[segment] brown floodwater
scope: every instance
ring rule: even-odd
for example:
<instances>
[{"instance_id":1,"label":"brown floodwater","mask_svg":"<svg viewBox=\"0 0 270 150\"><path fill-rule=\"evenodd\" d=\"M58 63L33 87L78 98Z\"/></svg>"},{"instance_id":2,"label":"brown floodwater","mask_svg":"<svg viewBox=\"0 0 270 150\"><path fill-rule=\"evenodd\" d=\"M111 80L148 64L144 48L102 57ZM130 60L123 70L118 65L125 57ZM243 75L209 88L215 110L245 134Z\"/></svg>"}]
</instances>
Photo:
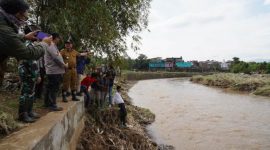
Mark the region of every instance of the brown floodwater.
<instances>
[{"instance_id":1,"label":"brown floodwater","mask_svg":"<svg viewBox=\"0 0 270 150\"><path fill-rule=\"evenodd\" d=\"M166 144L174 146L178 150L270 150L270 98L262 97L246 94L234 93L214 88L208 87L190 82L188 78L183 78L179 79L170 79L148 80L140 81L131 88L128 95L132 98L135 105L144 107L149 109L156 115L156 119L154 123L147 127L149 133L158 144Z\"/></svg>"}]
</instances>

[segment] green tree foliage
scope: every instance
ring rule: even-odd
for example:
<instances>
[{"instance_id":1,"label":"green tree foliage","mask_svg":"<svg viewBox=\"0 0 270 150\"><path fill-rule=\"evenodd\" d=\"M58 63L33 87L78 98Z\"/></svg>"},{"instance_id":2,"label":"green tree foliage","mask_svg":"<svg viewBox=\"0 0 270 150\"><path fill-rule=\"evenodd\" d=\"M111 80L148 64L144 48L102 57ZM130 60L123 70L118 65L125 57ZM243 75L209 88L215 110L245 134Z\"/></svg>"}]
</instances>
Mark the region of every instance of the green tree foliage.
<instances>
[{"instance_id":1,"label":"green tree foliage","mask_svg":"<svg viewBox=\"0 0 270 150\"><path fill-rule=\"evenodd\" d=\"M235 64L240 63L240 59L237 57L233 57L233 64Z\"/></svg>"},{"instance_id":2,"label":"green tree foliage","mask_svg":"<svg viewBox=\"0 0 270 150\"><path fill-rule=\"evenodd\" d=\"M250 73L249 66L249 64L245 62L240 62L236 64L234 64L232 65L231 70L233 73L238 73L242 72L243 73Z\"/></svg>"},{"instance_id":3,"label":"green tree foliage","mask_svg":"<svg viewBox=\"0 0 270 150\"><path fill-rule=\"evenodd\" d=\"M134 68L133 69L135 62L135 60L130 58L129 56L125 57L121 57L121 59L117 59L120 61L116 61L117 64L121 69L126 70L133 70Z\"/></svg>"},{"instance_id":4,"label":"green tree foliage","mask_svg":"<svg viewBox=\"0 0 270 150\"><path fill-rule=\"evenodd\" d=\"M133 43L139 42L140 38L138 33L147 28L149 9L151 0L81 0L77 1L73 0L28 0L32 7L32 18L31 22L40 25L45 32L58 32L62 34L65 40L66 39L71 36L77 47L86 48L90 48L100 55L106 55L109 59L111 61L118 58L125 53L127 48L125 39L132 34ZM132 48L139 49L136 45Z\"/></svg>"},{"instance_id":5,"label":"green tree foliage","mask_svg":"<svg viewBox=\"0 0 270 150\"><path fill-rule=\"evenodd\" d=\"M134 67L135 69L142 70L148 70L149 60L146 55L142 54L140 54L135 60Z\"/></svg>"},{"instance_id":6,"label":"green tree foliage","mask_svg":"<svg viewBox=\"0 0 270 150\"><path fill-rule=\"evenodd\" d=\"M270 63L268 63L266 69L267 67L266 72L266 73L270 74Z\"/></svg>"},{"instance_id":7,"label":"green tree foliage","mask_svg":"<svg viewBox=\"0 0 270 150\"><path fill-rule=\"evenodd\" d=\"M253 73L270 73L270 63L264 62L263 63L249 62L240 61L240 59L236 57L234 57L233 60L232 64L230 68L230 71L234 73L244 73L248 74Z\"/></svg>"}]
</instances>

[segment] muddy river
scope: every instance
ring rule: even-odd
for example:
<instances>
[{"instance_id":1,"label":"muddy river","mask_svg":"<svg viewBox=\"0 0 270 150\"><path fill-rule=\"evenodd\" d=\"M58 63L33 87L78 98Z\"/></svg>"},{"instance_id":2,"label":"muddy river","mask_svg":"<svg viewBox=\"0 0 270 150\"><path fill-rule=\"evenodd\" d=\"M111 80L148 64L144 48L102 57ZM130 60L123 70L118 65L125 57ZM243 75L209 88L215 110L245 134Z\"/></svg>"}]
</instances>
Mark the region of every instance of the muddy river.
<instances>
[{"instance_id":1,"label":"muddy river","mask_svg":"<svg viewBox=\"0 0 270 150\"><path fill-rule=\"evenodd\" d=\"M154 123L148 127L148 132L157 143L172 145L178 150L265 150L270 150L270 99L265 97L261 97L245 94L234 93L193 83L188 80L188 78L184 78L180 79L170 79L148 80L140 81L131 88L128 95L133 99L133 103L138 106L149 108L152 112L156 114L156 119Z\"/></svg>"}]
</instances>

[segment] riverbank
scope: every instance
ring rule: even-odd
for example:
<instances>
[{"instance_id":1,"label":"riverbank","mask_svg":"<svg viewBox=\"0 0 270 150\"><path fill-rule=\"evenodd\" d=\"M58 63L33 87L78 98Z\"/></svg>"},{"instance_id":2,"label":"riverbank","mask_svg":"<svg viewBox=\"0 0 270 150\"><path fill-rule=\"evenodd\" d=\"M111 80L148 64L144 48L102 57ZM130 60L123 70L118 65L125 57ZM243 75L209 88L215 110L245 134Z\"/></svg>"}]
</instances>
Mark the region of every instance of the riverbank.
<instances>
[{"instance_id":1,"label":"riverbank","mask_svg":"<svg viewBox=\"0 0 270 150\"><path fill-rule=\"evenodd\" d=\"M229 73L220 73L218 74L209 75L203 76L201 75L197 76L193 76L190 80L193 82L209 86L212 86L222 88L230 89L230 90L246 92L262 96L270 96L270 76L269 74L257 75L237 74Z\"/></svg>"},{"instance_id":2,"label":"riverbank","mask_svg":"<svg viewBox=\"0 0 270 150\"><path fill-rule=\"evenodd\" d=\"M18 98L20 94L19 90L15 87L13 91L6 91L6 89L1 89L0 94L0 138L3 138L8 135L15 131L17 131L28 125L28 124L21 123L17 120ZM183 77L192 76L194 73L169 72L134 72L128 71L130 72L125 72L123 73L121 78L123 79L121 84L126 88L125 95L128 104L131 104L129 97L127 95L127 90L134 84L136 80L149 79L164 78ZM42 107L43 101L38 99L36 104L35 102L35 110L43 116L50 112ZM138 119L138 116L144 117L143 116L133 113ZM144 121L137 121L140 122L146 122ZM131 106L132 110L133 106ZM126 81L128 80L129 82Z\"/></svg>"},{"instance_id":3,"label":"riverbank","mask_svg":"<svg viewBox=\"0 0 270 150\"><path fill-rule=\"evenodd\" d=\"M98 148L108 148L117 149L122 148L116 146L121 145L129 149L136 147L136 149L172 149L172 147L164 145L159 146L154 142L150 139L145 129L146 125L150 124L154 121L155 115L147 109L142 108L132 105L131 100L127 94L129 89L135 84L137 80L147 79L166 78L185 77L189 77L193 75L198 73L164 72L126 72L122 74L121 80L119 80L117 84L122 86L124 89L124 99L126 99L129 120L128 121L131 127L127 129L122 129L118 127L118 108L107 108L100 111L93 109L87 111L86 116L86 127L81 137L81 141L78 145L78 149L89 149L88 145ZM19 96L19 91L11 92L5 92L3 91L0 95L0 138L3 138L8 135L23 128L29 125L21 123L16 120L18 107L17 100ZM35 105L35 110L40 113L44 116L49 112L42 107L42 101L39 99ZM108 145L108 140L110 144L111 139L113 141L113 145ZM140 143L145 143L137 146L136 143ZM103 144L99 141L105 141ZM101 140L94 140L99 138ZM90 141L94 143L88 142Z\"/></svg>"},{"instance_id":4,"label":"riverbank","mask_svg":"<svg viewBox=\"0 0 270 150\"><path fill-rule=\"evenodd\" d=\"M208 75L213 73L209 73L193 72L164 72L166 71L160 72L141 72L127 71L123 73L122 77L123 77L127 80L131 81L142 80L153 79L170 78L187 77L191 77L195 75Z\"/></svg>"},{"instance_id":5,"label":"riverbank","mask_svg":"<svg viewBox=\"0 0 270 150\"><path fill-rule=\"evenodd\" d=\"M86 113L86 119L85 128L81 136L80 141L78 144L77 149L81 150L100 149L145 149L149 150L162 149L166 150L173 149L171 146L158 145L151 140L146 130L146 126L152 123L155 119L155 115L147 109L139 107L132 105L131 99L128 95L128 90L137 82L133 81L128 81L124 78L120 78L116 84L121 86L123 88L122 95L125 101L128 114L127 120L128 124L128 128L123 128L119 127L118 110L117 106L111 108L107 108L99 110L94 108L90 108Z\"/></svg>"},{"instance_id":6,"label":"riverbank","mask_svg":"<svg viewBox=\"0 0 270 150\"><path fill-rule=\"evenodd\" d=\"M81 136L80 141L77 146L77 149L81 150L100 149L149 149L170 150L175 149L171 146L167 145L158 145L153 141L151 139L148 133L147 134L146 126L154 122L156 116L148 109L138 107L133 105L131 101L132 101L128 94L129 89L139 80L155 79L166 78L189 77L195 75L210 74L208 73L201 73L179 72L133 72L129 71L123 73L121 77L117 79L116 85L119 85L123 88L122 95L125 101L128 113L128 120L129 128L120 128L119 126L118 111L117 107L103 109L99 110L95 108L90 108L86 113L86 117L85 128Z\"/></svg>"}]
</instances>

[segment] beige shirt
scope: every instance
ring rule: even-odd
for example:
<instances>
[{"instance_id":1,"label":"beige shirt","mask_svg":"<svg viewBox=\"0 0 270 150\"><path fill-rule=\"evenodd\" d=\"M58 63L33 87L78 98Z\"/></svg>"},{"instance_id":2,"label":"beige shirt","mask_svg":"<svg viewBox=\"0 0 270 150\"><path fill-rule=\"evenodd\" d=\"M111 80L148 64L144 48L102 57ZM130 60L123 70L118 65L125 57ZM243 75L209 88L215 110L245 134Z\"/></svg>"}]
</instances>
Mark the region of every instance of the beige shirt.
<instances>
[{"instance_id":1,"label":"beige shirt","mask_svg":"<svg viewBox=\"0 0 270 150\"><path fill-rule=\"evenodd\" d=\"M75 50L70 50L70 51L66 49L62 49L64 50L60 50L62 51L60 52L63 58L65 63L68 63L68 67L69 69L76 68L76 64L77 56L79 56L80 53Z\"/></svg>"}]
</instances>

